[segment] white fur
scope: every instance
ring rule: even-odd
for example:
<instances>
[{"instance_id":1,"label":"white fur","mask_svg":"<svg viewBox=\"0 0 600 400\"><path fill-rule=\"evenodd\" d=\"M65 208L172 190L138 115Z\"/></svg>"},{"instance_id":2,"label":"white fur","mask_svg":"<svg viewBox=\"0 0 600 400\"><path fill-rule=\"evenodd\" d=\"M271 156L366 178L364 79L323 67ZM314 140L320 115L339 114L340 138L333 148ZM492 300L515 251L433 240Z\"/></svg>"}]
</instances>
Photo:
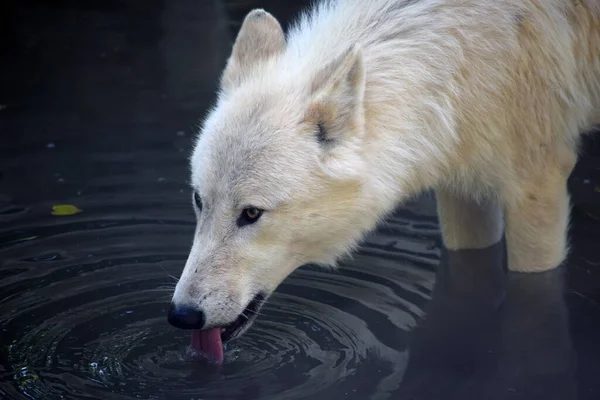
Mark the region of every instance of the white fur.
<instances>
[{"instance_id":1,"label":"white fur","mask_svg":"<svg viewBox=\"0 0 600 400\"><path fill-rule=\"evenodd\" d=\"M567 196L565 182L575 162L579 133L600 121L600 32L596 1L530 0L344 0L323 2L296 22L285 38L276 20L264 11L253 11L245 21L224 74L217 103L206 119L191 160L192 184L205 203L189 258L173 300L205 309L211 327L232 321L257 291L272 292L285 277L303 263L334 264L337 258L351 251L358 241L403 200L430 187L438 190L442 227L447 245L452 248L476 248L490 245L502 236L501 211L505 212L510 269L535 272L556 267L566 257ZM234 222L244 206L265 208L264 216L254 225L238 228ZM325 119L330 142L321 143L316 139L318 118Z\"/></svg>"}]
</instances>

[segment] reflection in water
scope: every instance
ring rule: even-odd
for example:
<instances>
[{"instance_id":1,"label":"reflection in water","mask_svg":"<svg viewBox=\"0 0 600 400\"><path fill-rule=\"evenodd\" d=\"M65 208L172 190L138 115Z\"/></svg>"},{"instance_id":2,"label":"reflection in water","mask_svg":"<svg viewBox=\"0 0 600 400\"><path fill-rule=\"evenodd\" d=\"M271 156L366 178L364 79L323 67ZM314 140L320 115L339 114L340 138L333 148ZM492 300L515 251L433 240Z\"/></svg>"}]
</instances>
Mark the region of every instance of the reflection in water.
<instances>
[{"instance_id":1,"label":"reflection in water","mask_svg":"<svg viewBox=\"0 0 600 400\"><path fill-rule=\"evenodd\" d=\"M427 308L427 316L412 334L409 365L401 392L406 399L524 399L576 399L575 354L570 337L568 315L564 297L563 269L536 274L505 273L503 260L504 250L502 243L483 250L459 251L447 251L439 268L432 300Z\"/></svg>"}]
</instances>

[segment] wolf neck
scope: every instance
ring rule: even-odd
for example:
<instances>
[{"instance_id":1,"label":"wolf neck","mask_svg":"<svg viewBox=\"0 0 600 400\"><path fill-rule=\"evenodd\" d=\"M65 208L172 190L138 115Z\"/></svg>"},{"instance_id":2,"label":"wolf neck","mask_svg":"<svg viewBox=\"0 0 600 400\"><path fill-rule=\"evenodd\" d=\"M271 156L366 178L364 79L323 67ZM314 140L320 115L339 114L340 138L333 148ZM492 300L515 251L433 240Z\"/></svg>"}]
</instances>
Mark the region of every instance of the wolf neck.
<instances>
[{"instance_id":1,"label":"wolf neck","mask_svg":"<svg viewBox=\"0 0 600 400\"><path fill-rule=\"evenodd\" d=\"M377 223L387 216L406 201L430 189L438 187L448 178L445 155L441 150L438 157L434 156L438 149L431 149L432 145L425 140L404 140L403 136L409 136L410 132L396 132L383 129L376 131L373 126L367 131L367 135L378 135L377 139L366 143L365 155L366 171L363 182L360 205L363 210L370 210L371 221L366 220L361 230L365 232L374 229Z\"/></svg>"},{"instance_id":2,"label":"wolf neck","mask_svg":"<svg viewBox=\"0 0 600 400\"><path fill-rule=\"evenodd\" d=\"M376 208L378 216L389 212L400 202L448 178L451 153L460 144L456 133L453 97L445 88L451 87L457 67L455 52L445 52L438 44L440 38L447 33L435 31L431 22L435 14L424 12L436 2L414 2L395 0L377 0L367 9L360 0L341 0L337 2L322 1L311 16L304 16L289 34L288 68L300 67L299 73L324 65L329 58L356 43L361 48L366 74L366 85L364 99L364 135L363 154L368 169L365 184L365 205Z\"/></svg>"},{"instance_id":3,"label":"wolf neck","mask_svg":"<svg viewBox=\"0 0 600 400\"><path fill-rule=\"evenodd\" d=\"M453 77L454 71L450 61L445 66L438 63L429 64L417 61L424 58L418 45L414 49L403 51L397 50L401 44L395 43L389 53L376 52L367 47L364 51L365 78L363 155L368 171L365 178L366 198L381 216L393 210L399 203L428 189L437 187L452 178L452 165L457 162L456 155L460 153L460 138L458 134L457 104L448 89L454 86ZM394 50L403 55L393 56Z\"/></svg>"},{"instance_id":4,"label":"wolf neck","mask_svg":"<svg viewBox=\"0 0 600 400\"><path fill-rule=\"evenodd\" d=\"M369 193L365 194L382 213L386 213L405 200L437 185L449 178L449 168L451 153L458 146L451 109L445 109L437 102L441 100L433 95L427 96L426 89L412 85L399 77L393 81L376 76L367 76L367 85L365 99L364 159L368 170L366 186ZM367 66L367 71L374 69Z\"/></svg>"}]
</instances>

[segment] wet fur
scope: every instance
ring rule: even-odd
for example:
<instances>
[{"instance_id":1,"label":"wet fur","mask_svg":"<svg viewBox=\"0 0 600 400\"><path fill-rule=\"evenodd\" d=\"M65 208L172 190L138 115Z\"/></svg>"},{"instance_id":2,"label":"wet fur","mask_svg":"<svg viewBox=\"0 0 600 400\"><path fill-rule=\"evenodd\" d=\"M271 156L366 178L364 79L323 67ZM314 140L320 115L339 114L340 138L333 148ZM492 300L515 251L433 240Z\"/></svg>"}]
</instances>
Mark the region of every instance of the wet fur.
<instances>
[{"instance_id":1,"label":"wet fur","mask_svg":"<svg viewBox=\"0 0 600 400\"><path fill-rule=\"evenodd\" d=\"M230 323L259 290L270 294L296 267L306 263L332 264L355 247L359 240L402 201L430 187L436 190L444 243L451 250L488 247L506 235L509 269L530 272L555 269L566 257L569 204L566 181L576 161L580 134L600 122L600 0L342 0L322 3L301 18L285 36L276 18L261 10L250 12L243 24L222 77L222 87L215 106L206 119L191 159L192 183L206 204L199 218L193 246L173 300L199 307L207 313L207 327ZM237 214L248 204L266 209L260 221L244 230L235 228Z\"/></svg>"}]
</instances>

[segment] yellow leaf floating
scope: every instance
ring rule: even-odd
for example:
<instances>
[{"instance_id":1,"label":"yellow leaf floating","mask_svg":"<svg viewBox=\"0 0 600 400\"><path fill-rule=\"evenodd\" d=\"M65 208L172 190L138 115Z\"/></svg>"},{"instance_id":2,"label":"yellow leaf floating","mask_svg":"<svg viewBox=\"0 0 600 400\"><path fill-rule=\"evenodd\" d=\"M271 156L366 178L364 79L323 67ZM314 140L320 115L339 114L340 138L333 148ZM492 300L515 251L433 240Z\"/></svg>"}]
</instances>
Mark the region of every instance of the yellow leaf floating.
<instances>
[{"instance_id":1,"label":"yellow leaf floating","mask_svg":"<svg viewBox=\"0 0 600 400\"><path fill-rule=\"evenodd\" d=\"M67 204L63 204L65 205L56 205L52 206L52 210L51 214L57 216L66 216L76 214L81 212L82 210L78 209L76 206Z\"/></svg>"}]
</instances>

